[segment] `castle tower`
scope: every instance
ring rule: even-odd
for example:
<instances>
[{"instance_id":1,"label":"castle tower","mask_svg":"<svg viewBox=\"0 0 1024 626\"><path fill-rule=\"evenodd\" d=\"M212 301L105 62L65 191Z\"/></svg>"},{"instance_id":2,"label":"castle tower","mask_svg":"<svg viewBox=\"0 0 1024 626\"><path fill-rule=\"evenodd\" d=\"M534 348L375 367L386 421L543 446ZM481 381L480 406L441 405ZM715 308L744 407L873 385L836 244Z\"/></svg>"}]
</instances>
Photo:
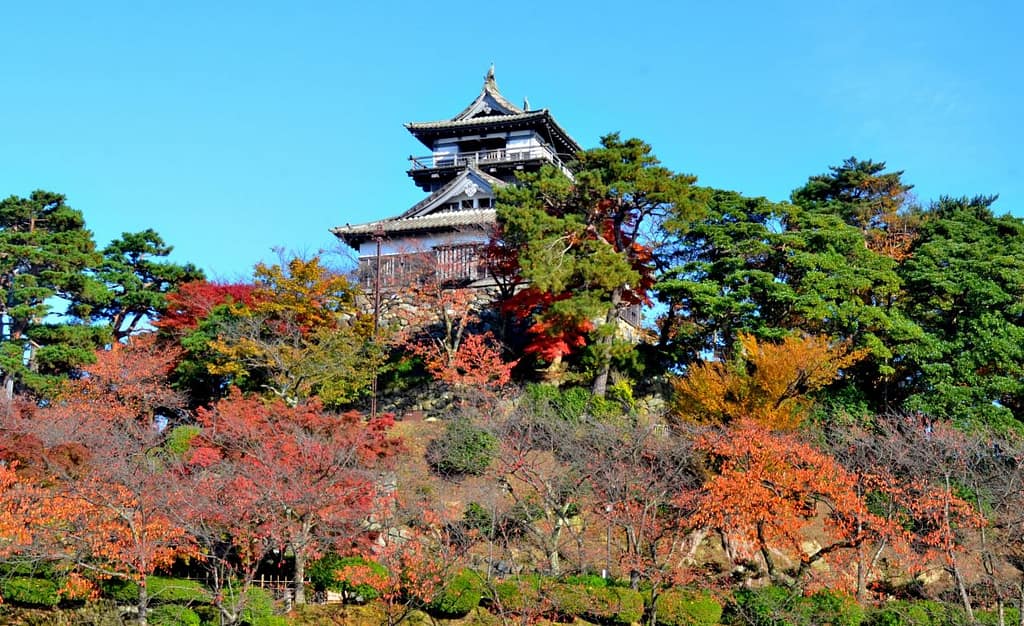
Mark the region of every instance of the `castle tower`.
<instances>
[{"instance_id":1,"label":"castle tower","mask_svg":"<svg viewBox=\"0 0 1024 626\"><path fill-rule=\"evenodd\" d=\"M547 109L529 110L527 102L522 109L509 102L498 90L492 65L486 76L480 94L460 113L447 120L408 123L404 126L430 151L430 155L410 157L411 167L407 173L428 196L396 217L360 224L335 227L330 232L358 252L360 276L367 282L375 275L379 245L380 279L383 288L400 287L405 279L422 271L425 264L430 263L445 281L466 285L486 284L488 278L478 252L488 239L496 222L493 193L498 187L513 183L518 172L534 172L547 162L565 170L564 163L580 151L580 147L557 123Z\"/></svg>"}]
</instances>

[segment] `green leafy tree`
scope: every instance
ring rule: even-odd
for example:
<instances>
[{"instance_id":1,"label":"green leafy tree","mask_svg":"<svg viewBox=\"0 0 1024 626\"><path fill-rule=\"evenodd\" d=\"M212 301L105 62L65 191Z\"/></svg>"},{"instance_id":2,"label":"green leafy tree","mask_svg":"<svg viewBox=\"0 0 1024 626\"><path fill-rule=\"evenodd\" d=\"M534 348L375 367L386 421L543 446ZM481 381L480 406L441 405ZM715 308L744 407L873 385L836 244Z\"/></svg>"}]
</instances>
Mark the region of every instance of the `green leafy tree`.
<instances>
[{"instance_id":1,"label":"green leafy tree","mask_svg":"<svg viewBox=\"0 0 1024 626\"><path fill-rule=\"evenodd\" d=\"M136 333L142 324L164 311L167 305L166 295L184 283L203 279L203 272L191 264L181 265L164 260L173 250L155 230L149 229L136 233L123 233L120 238L111 242L103 251L103 260L92 273L96 281L93 289L85 290L72 302L71 311L88 321L104 321L109 324L114 338L118 340Z\"/></svg>"},{"instance_id":2,"label":"green leafy tree","mask_svg":"<svg viewBox=\"0 0 1024 626\"><path fill-rule=\"evenodd\" d=\"M924 330L924 336L908 350L907 359L911 365L905 378L907 407L938 417L1006 426L1024 420L1024 221L1008 215L996 217L990 208L995 197L943 198L930 209L909 258L899 269L905 284L903 304L907 315Z\"/></svg>"},{"instance_id":3,"label":"green leafy tree","mask_svg":"<svg viewBox=\"0 0 1024 626\"><path fill-rule=\"evenodd\" d=\"M9 401L18 389L42 393L53 380L52 376L93 361L93 350L104 332L85 325L70 325L56 321L55 299L74 300L82 293L99 288L85 271L99 262L92 235L86 228L82 213L67 205L63 195L44 191L35 191L27 198L12 196L0 202L0 376L6 397Z\"/></svg>"},{"instance_id":4,"label":"green leafy tree","mask_svg":"<svg viewBox=\"0 0 1024 626\"><path fill-rule=\"evenodd\" d=\"M869 249L899 260L905 259L920 224L920 212L912 205L911 186L902 181L902 171L886 172L884 162L863 161L851 156L839 166L831 166L828 173L812 176L805 185L793 192L792 199L795 204L813 210L837 215L847 223L862 230Z\"/></svg>"},{"instance_id":5,"label":"green leafy tree","mask_svg":"<svg viewBox=\"0 0 1024 626\"><path fill-rule=\"evenodd\" d=\"M895 259L868 249L863 231L833 212L809 210L787 203L775 203L762 198L747 198L733 191L708 190L705 216L695 220L672 219L665 225L672 242L656 291L668 307L661 326L661 345L671 364L689 364L708 354L727 359L740 333L762 339L778 340L795 331L829 336L868 350L869 357L847 375L884 405L886 388L896 372L897 347L915 339L921 333L893 306L901 292Z\"/></svg>"},{"instance_id":6,"label":"green leafy tree","mask_svg":"<svg viewBox=\"0 0 1024 626\"><path fill-rule=\"evenodd\" d=\"M208 390L209 395L215 396L232 384L244 390L271 394L291 405L315 396L328 406L348 405L368 391L373 376L383 361L383 352L374 340L372 318L360 313L355 302L356 291L344 276L323 265L317 256L307 260L295 258L282 265L257 265L251 297L243 300L228 299L211 307L180 340L188 353L179 370L185 384Z\"/></svg>"},{"instance_id":7,"label":"green leafy tree","mask_svg":"<svg viewBox=\"0 0 1024 626\"><path fill-rule=\"evenodd\" d=\"M505 307L527 323L530 342L525 351L548 363L558 364L563 357L587 348L593 367L593 394L604 396L615 351L618 320L628 308L649 303L649 291L653 283L653 252L646 230L672 210L686 214L695 177L675 173L660 165L649 145L637 139L622 140L617 133L602 137L601 147L581 152L572 166L572 180L555 167L546 167L536 174L523 175L520 186L512 186L501 191L497 209L504 250L516 250L513 272L529 285L510 298Z\"/></svg>"}]
</instances>

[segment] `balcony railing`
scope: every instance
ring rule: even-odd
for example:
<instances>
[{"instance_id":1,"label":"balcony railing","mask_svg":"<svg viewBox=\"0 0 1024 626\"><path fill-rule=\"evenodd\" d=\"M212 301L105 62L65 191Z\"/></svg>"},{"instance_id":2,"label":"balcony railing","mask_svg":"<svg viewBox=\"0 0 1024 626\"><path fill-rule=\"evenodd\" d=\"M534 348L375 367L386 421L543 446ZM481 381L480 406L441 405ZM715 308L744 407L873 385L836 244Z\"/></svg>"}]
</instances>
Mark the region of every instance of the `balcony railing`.
<instances>
[{"instance_id":1,"label":"balcony railing","mask_svg":"<svg viewBox=\"0 0 1024 626\"><path fill-rule=\"evenodd\" d=\"M459 167L467 165L483 165L514 162L526 160L541 159L548 160L564 171L568 170L558 156L545 147L506 148L473 152L445 153L435 153L430 155L417 157L409 157L413 170L449 167Z\"/></svg>"}]
</instances>

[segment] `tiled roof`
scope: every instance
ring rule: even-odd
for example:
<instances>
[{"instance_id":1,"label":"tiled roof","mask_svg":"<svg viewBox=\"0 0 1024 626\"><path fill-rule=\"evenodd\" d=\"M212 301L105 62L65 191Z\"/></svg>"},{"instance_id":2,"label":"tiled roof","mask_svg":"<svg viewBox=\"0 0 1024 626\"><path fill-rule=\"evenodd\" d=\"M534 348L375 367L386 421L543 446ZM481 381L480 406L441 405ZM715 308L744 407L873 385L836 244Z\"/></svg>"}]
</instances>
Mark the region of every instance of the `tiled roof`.
<instances>
[{"instance_id":1,"label":"tiled roof","mask_svg":"<svg viewBox=\"0 0 1024 626\"><path fill-rule=\"evenodd\" d=\"M502 109L502 113L509 114L523 113L522 109L514 105L503 96L498 89L495 78L494 71L494 66L492 65L487 73L483 87L477 98L461 112L454 117L451 121L456 121L471 118L475 116L481 112L485 104L489 107L488 99Z\"/></svg>"},{"instance_id":2,"label":"tiled roof","mask_svg":"<svg viewBox=\"0 0 1024 626\"><path fill-rule=\"evenodd\" d=\"M463 226L479 226L496 223L496 211L492 209L467 209L437 212L418 217L380 220L358 225L348 225L332 228L331 232L346 241L353 240L364 241L379 231L388 234L440 228L447 228Z\"/></svg>"},{"instance_id":3,"label":"tiled roof","mask_svg":"<svg viewBox=\"0 0 1024 626\"><path fill-rule=\"evenodd\" d=\"M481 116L469 118L426 122L414 122L406 123L405 127L411 131L467 127L483 124L530 121L542 119L550 115L547 109L538 109L540 110L503 115L495 115Z\"/></svg>"}]
</instances>

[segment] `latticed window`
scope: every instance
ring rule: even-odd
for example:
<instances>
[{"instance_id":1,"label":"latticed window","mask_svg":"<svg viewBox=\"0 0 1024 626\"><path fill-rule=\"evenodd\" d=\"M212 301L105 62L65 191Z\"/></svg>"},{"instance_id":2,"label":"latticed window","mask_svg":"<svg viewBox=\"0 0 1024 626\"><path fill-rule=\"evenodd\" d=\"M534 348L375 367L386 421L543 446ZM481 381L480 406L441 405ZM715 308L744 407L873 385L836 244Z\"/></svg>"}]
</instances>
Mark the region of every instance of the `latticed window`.
<instances>
[{"instance_id":1,"label":"latticed window","mask_svg":"<svg viewBox=\"0 0 1024 626\"><path fill-rule=\"evenodd\" d=\"M382 255L379 259L380 265L380 285L382 289L391 290L400 289L406 285L429 280L437 280L447 283L463 282L479 280L487 275L485 263L481 260L479 244L440 246L428 252L419 253ZM378 261L377 257L365 257L360 260L358 274L360 282L366 290L374 289L377 276L376 271Z\"/></svg>"}]
</instances>

